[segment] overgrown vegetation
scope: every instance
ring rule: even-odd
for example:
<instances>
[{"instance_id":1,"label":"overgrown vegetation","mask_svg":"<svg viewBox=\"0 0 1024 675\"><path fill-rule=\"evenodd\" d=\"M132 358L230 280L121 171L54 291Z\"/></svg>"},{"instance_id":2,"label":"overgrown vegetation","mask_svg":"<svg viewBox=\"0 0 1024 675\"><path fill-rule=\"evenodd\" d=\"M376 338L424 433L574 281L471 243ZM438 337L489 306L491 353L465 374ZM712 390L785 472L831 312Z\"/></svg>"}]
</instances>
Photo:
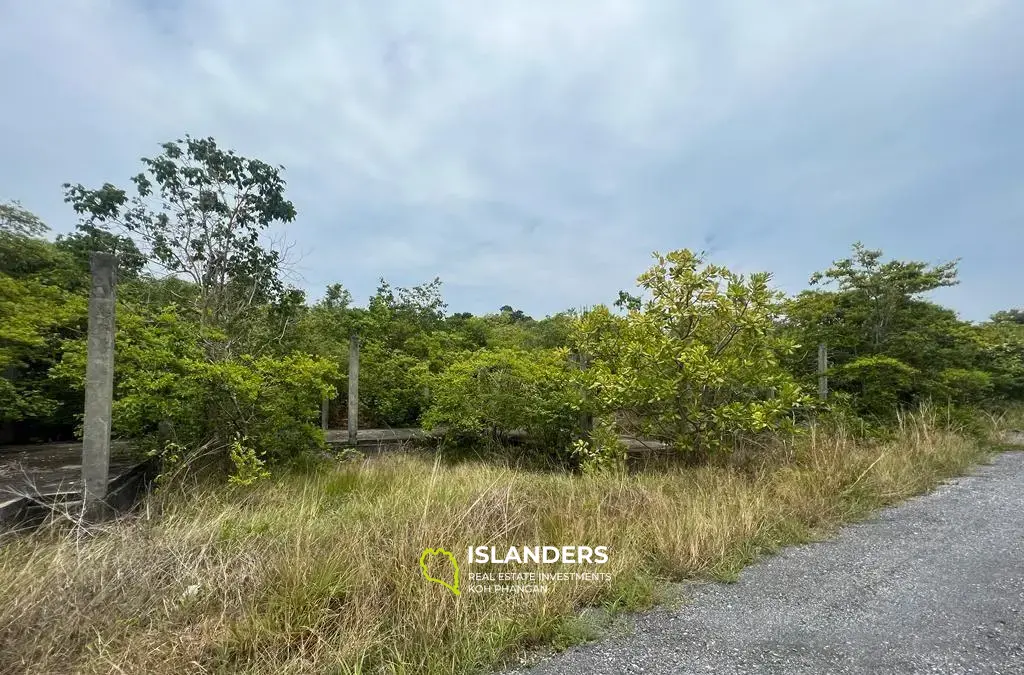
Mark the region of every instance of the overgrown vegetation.
<instances>
[{"instance_id":1,"label":"overgrown vegetation","mask_svg":"<svg viewBox=\"0 0 1024 675\"><path fill-rule=\"evenodd\" d=\"M0 206L0 442L70 439L80 432L90 251L119 255L114 432L163 459L166 477L198 455L207 455L195 495L166 479L138 518L106 526L93 536L55 526L9 543L0 553L0 642L6 662L30 671L469 672L537 644L566 644L590 634L574 613L585 604L616 611L646 606L662 581L699 576L727 578L759 552L812 537L878 506L926 489L981 457L981 414L996 415L1024 398L1024 317L1009 309L978 325L927 299L930 291L956 283L957 264L891 260L862 245L810 279L811 288L789 298L773 288L769 272L741 276L686 249L665 252L613 303L536 319L508 305L487 316L448 312L439 279L400 289L383 280L364 307L338 282L314 302L287 283L287 250L270 235L299 215L284 194L283 169L221 149L213 139L186 138L163 145L126 189L65 184L66 199L80 219L75 232L49 239L45 224L15 202ZM451 598L417 577L415 560L425 546L524 543L609 545L613 585L561 583L548 594ZM360 417L366 426L421 426L442 431L441 452L324 464L319 409L322 397L335 397L334 422L342 420L348 349L354 335L361 348ZM627 459L627 436L671 449L664 464L637 472ZM818 344L829 346L829 402L815 399ZM524 452L543 462L544 472L521 468ZM483 449L490 461L465 460Z\"/></svg>"},{"instance_id":2,"label":"overgrown vegetation","mask_svg":"<svg viewBox=\"0 0 1024 675\"><path fill-rule=\"evenodd\" d=\"M789 433L807 416L815 386L817 344L828 344L833 403L879 426L889 423L896 412L929 400L954 406L997 406L1024 396L1024 329L1019 310L1006 310L977 326L925 298L929 291L956 283L956 262L885 261L881 252L855 244L852 255L811 278L812 288L788 299L772 288L770 273L740 276L685 249L664 253L638 279L637 295L624 291L616 302L536 320L508 305L487 316L447 312L439 278L411 288L393 288L385 279L364 307L339 283L331 284L317 303L284 282L288 250L269 234L296 217L280 168L221 149L213 139L186 138L164 144L156 158L145 158L130 192L108 183L97 189L65 184L66 200L81 218L74 233L47 240L45 224L15 202L2 206L0 220L0 412L6 440L68 439L75 434L81 409L89 251L110 251L120 256L116 432L160 453L169 444L227 458L238 434L271 467L323 446L317 427L318 399L345 387L349 338L357 334L362 347L361 418L367 426L441 426L462 443L526 433L551 455L605 464L618 453L617 434L663 440L696 460L770 434ZM346 419L337 400L334 421Z\"/></svg>"},{"instance_id":3,"label":"overgrown vegetation","mask_svg":"<svg viewBox=\"0 0 1024 675\"><path fill-rule=\"evenodd\" d=\"M534 473L478 461L449 466L418 455L393 455L283 476L250 489L231 490L210 485L187 497L171 491L154 498L139 520L112 524L87 541L52 530L9 543L0 554L0 640L7 664L29 673L75 672L444 673L474 672L540 644L567 645L593 635L597 627L578 618L580 606L599 606L611 614L648 607L665 581L699 577L729 580L758 554L824 535L835 525L932 486L980 458L980 445L946 429L926 414L905 418L887 443L857 442L841 429L817 429L795 442L777 442L744 467L715 463L699 467L674 466L630 474L599 473L581 477L559 472ZM457 551L482 541L500 547L530 542L609 546L611 583L554 582L545 594L463 594L458 597L420 577L415 563L423 549L444 543ZM538 565L508 565L511 571L542 571ZM461 572L484 571L487 566L465 565Z\"/></svg>"}]
</instances>

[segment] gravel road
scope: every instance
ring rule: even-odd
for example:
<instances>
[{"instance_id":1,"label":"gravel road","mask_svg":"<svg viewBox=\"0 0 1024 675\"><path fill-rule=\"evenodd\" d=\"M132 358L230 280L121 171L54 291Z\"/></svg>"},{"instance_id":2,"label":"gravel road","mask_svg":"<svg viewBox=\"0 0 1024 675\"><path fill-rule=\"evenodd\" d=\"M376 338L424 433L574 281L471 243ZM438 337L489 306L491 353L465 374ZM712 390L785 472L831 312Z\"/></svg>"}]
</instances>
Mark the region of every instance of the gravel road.
<instances>
[{"instance_id":1,"label":"gravel road","mask_svg":"<svg viewBox=\"0 0 1024 675\"><path fill-rule=\"evenodd\" d=\"M525 673L597 674L602 673L944 673L1024 673L1024 452L1006 452L967 477L957 479L933 492L886 510L872 520L846 527L834 540L791 548L744 570L737 584L697 584L684 587L688 602L676 609L659 609L638 617L630 634L581 646L545 660Z\"/></svg>"}]
</instances>

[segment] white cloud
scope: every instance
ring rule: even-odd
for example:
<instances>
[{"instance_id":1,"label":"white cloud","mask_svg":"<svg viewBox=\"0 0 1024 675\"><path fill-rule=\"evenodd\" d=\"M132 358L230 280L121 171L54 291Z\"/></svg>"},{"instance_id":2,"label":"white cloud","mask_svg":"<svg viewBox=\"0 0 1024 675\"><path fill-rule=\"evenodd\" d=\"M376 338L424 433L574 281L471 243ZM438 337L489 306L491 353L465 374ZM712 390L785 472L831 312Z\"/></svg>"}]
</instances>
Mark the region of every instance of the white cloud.
<instances>
[{"instance_id":1,"label":"white cloud","mask_svg":"<svg viewBox=\"0 0 1024 675\"><path fill-rule=\"evenodd\" d=\"M714 230L739 259L779 262L794 280L843 253L851 228L887 241L883 214L921 222L932 219L926 202L910 206L908 199L993 152L992 138L948 139L950 133L971 133L988 112L1021 104L995 78L1020 74L1021 51L1007 36L1023 12L1008 1L929 0L917 3L801 0L773 6L740 0L706 3L665 0L566 0L548 3L447 0L312 1L300 3L266 0L67 0L57 12L51 2L0 4L0 78L17 103L0 108L7 160L0 169L0 196L17 197L65 230L71 215L58 196L60 182L124 182L159 142L188 133L214 136L224 145L287 167L286 177L301 216L292 233L304 251L303 272L314 290L338 279L365 296L379 278L442 277L473 310L492 308L515 296L532 314L609 299L641 271L652 248L697 247ZM944 256L942 242L926 242L921 257ZM962 89L969 96L961 119L950 106ZM1010 131L1002 142L1020 145L1021 133Z\"/></svg>"}]
</instances>

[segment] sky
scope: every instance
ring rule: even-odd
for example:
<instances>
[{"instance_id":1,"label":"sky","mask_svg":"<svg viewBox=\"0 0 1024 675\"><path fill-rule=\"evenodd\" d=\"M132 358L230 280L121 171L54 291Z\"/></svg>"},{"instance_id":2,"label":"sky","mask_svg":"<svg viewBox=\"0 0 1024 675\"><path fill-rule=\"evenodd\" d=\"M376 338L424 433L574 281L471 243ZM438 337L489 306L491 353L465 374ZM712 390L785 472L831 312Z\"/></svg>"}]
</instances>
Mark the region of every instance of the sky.
<instances>
[{"instance_id":1,"label":"sky","mask_svg":"<svg viewBox=\"0 0 1024 675\"><path fill-rule=\"evenodd\" d=\"M1024 305L1024 3L1013 0L715 0L505 0L0 0L0 199L17 199L60 233L73 229L76 216L61 198L63 182L123 185L167 139L207 135L240 154L281 165L299 217L282 231L293 244L293 281L316 299L328 283L341 282L363 303L382 277L401 287L441 278L450 311L490 312L507 303L537 317L574 307L612 302L651 262L652 252L684 248L706 251L708 260L740 272L771 271L778 288L793 294L858 240L893 257L938 262L960 257L961 284L933 296L968 320L982 320L996 310Z\"/></svg>"}]
</instances>

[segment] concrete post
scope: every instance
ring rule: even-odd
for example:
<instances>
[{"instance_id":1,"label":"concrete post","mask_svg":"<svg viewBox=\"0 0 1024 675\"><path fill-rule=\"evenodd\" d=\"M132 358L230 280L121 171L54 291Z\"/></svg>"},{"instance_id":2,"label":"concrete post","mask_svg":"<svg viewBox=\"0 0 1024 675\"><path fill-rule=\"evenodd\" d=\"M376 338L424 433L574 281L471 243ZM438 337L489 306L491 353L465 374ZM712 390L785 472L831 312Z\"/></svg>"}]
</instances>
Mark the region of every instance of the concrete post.
<instances>
[{"instance_id":1,"label":"concrete post","mask_svg":"<svg viewBox=\"0 0 1024 675\"><path fill-rule=\"evenodd\" d=\"M116 259L113 254L94 252L90 256L91 286L88 313L87 361L86 367L82 465L84 514L88 518L102 514L108 487L111 432L114 362Z\"/></svg>"},{"instance_id":2,"label":"concrete post","mask_svg":"<svg viewBox=\"0 0 1024 675\"><path fill-rule=\"evenodd\" d=\"M818 377L818 396L821 401L827 400L828 394L828 380L827 375L828 363L827 348L826 344L822 343L818 347L818 365L817 369Z\"/></svg>"},{"instance_id":3,"label":"concrete post","mask_svg":"<svg viewBox=\"0 0 1024 675\"><path fill-rule=\"evenodd\" d=\"M352 335L350 339L350 346L348 376L348 444L355 446L357 442L358 418L359 351L359 343L358 336Z\"/></svg>"}]
</instances>

